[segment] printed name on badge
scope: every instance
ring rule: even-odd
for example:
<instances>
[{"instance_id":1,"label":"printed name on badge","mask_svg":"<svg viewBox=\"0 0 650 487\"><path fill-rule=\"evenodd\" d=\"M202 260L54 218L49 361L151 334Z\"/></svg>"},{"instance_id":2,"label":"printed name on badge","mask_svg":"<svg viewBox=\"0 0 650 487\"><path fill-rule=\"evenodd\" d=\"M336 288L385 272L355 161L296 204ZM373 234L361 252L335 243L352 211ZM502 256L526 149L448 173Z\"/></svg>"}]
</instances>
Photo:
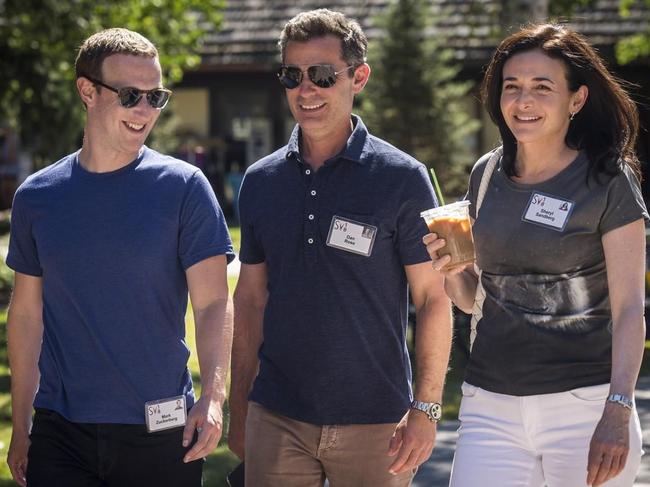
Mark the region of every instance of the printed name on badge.
<instances>
[{"instance_id":1,"label":"printed name on badge","mask_svg":"<svg viewBox=\"0 0 650 487\"><path fill-rule=\"evenodd\" d=\"M377 232L377 227L348 219L334 215L330 227L327 239L327 245L336 248L350 252L370 257Z\"/></svg>"},{"instance_id":2,"label":"printed name on badge","mask_svg":"<svg viewBox=\"0 0 650 487\"><path fill-rule=\"evenodd\" d=\"M145 403L145 414L147 429L150 432L154 432L184 426L186 422L187 413L185 396L177 396L175 397L162 399Z\"/></svg>"},{"instance_id":3,"label":"printed name on badge","mask_svg":"<svg viewBox=\"0 0 650 487\"><path fill-rule=\"evenodd\" d=\"M522 220L554 229L558 231L563 231L570 215L575 205L572 201L560 199L542 193L536 192L533 193L522 218Z\"/></svg>"}]
</instances>

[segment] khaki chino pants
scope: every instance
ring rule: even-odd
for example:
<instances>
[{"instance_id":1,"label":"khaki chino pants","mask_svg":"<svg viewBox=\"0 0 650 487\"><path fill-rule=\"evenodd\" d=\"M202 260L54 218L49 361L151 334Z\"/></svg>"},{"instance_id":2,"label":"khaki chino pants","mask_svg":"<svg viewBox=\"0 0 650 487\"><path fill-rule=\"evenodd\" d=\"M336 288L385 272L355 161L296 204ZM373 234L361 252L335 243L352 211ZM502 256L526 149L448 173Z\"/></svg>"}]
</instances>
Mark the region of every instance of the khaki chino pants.
<instances>
[{"instance_id":1,"label":"khaki chino pants","mask_svg":"<svg viewBox=\"0 0 650 487\"><path fill-rule=\"evenodd\" d=\"M245 474L247 487L322 487L327 477L330 487L408 487L411 482L416 470L393 475L387 471L395 458L387 455L390 440L397 424L343 425L320 426L293 420L273 412L254 402L250 402L246 424Z\"/></svg>"}]
</instances>

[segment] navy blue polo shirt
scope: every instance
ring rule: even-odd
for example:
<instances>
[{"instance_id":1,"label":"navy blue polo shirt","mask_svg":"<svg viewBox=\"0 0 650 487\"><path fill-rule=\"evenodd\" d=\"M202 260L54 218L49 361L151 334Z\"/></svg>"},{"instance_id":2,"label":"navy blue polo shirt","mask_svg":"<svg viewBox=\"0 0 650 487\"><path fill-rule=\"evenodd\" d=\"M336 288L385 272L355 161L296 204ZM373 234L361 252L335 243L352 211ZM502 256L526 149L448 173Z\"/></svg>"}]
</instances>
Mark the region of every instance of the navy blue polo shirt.
<instances>
[{"instance_id":1,"label":"navy blue polo shirt","mask_svg":"<svg viewBox=\"0 0 650 487\"><path fill-rule=\"evenodd\" d=\"M240 194L241 235L241 262L248 264L266 263L268 272L268 299L264 315L263 343L259 351L260 368L250 396L251 400L290 418L314 424L363 424L398 422L406 412L412 399L410 362L405 340L407 321L407 283L404 266L428 261L429 257L421 240L427 228L419 213L438 204L424 165L382 140L370 135L360 118L353 116L355 127L343 151L314 172L302 159L299 150L299 126L295 128L287 146L255 163L246 172ZM326 245L333 219L338 217L377 228L369 257Z\"/></svg>"}]
</instances>

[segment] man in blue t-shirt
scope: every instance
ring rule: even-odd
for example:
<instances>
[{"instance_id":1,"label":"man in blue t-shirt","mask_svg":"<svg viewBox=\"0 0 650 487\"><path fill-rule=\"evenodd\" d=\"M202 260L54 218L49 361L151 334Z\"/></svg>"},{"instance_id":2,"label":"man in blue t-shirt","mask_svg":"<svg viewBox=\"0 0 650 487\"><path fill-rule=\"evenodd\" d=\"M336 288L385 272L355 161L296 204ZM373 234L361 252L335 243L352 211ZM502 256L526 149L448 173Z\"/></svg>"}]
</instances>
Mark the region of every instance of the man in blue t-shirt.
<instances>
[{"instance_id":1,"label":"man in blue t-shirt","mask_svg":"<svg viewBox=\"0 0 650 487\"><path fill-rule=\"evenodd\" d=\"M15 285L8 316L8 349L12 375L13 432L7 460L15 480L24 487L153 486L188 487L201 485L203 458L215 448L222 433L222 409L232 336L232 323L225 267L234 254L223 215L208 181L196 167L148 149L144 143L172 93L163 87L157 50L145 37L126 29L103 30L84 41L76 61L77 89L87 111L83 148L29 177L15 194L7 265L15 271ZM188 364L189 351L184 337L188 290L194 317L202 386L201 398L195 400Z\"/></svg>"},{"instance_id":2,"label":"man in blue t-shirt","mask_svg":"<svg viewBox=\"0 0 650 487\"><path fill-rule=\"evenodd\" d=\"M297 125L287 145L248 168L240 191L241 271L235 294L235 332L230 403L231 407L229 446L245 463L246 486L255 487L322 487L325 478L334 486L404 487L410 484L416 467L428 458L433 448L450 345L451 325L450 303L443 290L441 275L433 270L420 239L428 232L419 212L437 205L425 166L386 142L369 134L361 119L351 114L354 97L367 83L371 68L365 63L367 41L358 24L341 14L323 9L297 15L285 26L280 41L283 65L277 73ZM417 312L416 362L418 383L414 401L411 389L411 372L406 340L409 286Z\"/></svg>"}]
</instances>

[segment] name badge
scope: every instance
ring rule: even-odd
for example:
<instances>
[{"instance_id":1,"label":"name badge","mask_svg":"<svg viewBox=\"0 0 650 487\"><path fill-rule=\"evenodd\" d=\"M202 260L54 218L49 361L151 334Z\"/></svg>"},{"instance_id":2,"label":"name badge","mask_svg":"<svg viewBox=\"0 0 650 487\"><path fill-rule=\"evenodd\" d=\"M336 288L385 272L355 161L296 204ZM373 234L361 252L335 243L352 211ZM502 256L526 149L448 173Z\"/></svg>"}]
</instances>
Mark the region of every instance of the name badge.
<instances>
[{"instance_id":1,"label":"name badge","mask_svg":"<svg viewBox=\"0 0 650 487\"><path fill-rule=\"evenodd\" d=\"M521 220L544 226L559 231L563 231L570 215L575 205L574 202L557 198L541 193L533 193Z\"/></svg>"},{"instance_id":2,"label":"name badge","mask_svg":"<svg viewBox=\"0 0 650 487\"><path fill-rule=\"evenodd\" d=\"M148 432L154 432L184 426L186 422L187 413L185 396L178 396L176 397L162 399L145 403L145 415L147 428Z\"/></svg>"},{"instance_id":3,"label":"name badge","mask_svg":"<svg viewBox=\"0 0 650 487\"><path fill-rule=\"evenodd\" d=\"M370 257L377 232L377 227L354 221L334 215L332 220L327 239L327 245L336 248L350 252Z\"/></svg>"}]
</instances>

